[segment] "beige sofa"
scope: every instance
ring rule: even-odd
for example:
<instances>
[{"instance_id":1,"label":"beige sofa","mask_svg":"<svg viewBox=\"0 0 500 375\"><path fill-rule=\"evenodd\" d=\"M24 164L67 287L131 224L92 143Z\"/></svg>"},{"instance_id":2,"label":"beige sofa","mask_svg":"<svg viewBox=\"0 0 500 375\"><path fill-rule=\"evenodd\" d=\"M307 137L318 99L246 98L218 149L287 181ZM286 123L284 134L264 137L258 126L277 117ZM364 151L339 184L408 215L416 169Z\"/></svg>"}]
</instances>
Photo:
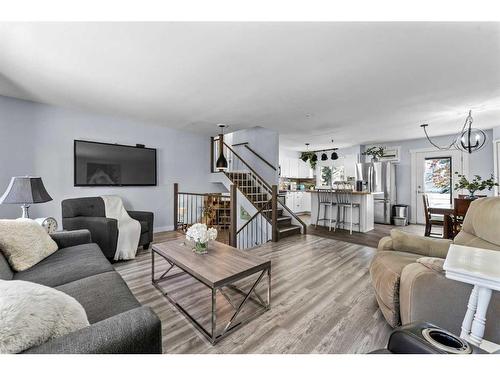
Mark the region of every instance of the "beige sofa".
<instances>
[{"instance_id":1,"label":"beige sofa","mask_svg":"<svg viewBox=\"0 0 500 375\"><path fill-rule=\"evenodd\" d=\"M464 316L469 295L472 289L470 285L446 279L442 268L450 243L490 249L500 251L500 196L476 200L472 202L465 219L462 231L455 237L454 241L419 236L392 229L390 237L385 237L380 240L377 253L370 266L370 273L378 304L388 323L393 327L418 321L427 321L456 333L460 333L460 327ZM500 343L500 293L493 292L487 316L485 339Z\"/></svg>"}]
</instances>

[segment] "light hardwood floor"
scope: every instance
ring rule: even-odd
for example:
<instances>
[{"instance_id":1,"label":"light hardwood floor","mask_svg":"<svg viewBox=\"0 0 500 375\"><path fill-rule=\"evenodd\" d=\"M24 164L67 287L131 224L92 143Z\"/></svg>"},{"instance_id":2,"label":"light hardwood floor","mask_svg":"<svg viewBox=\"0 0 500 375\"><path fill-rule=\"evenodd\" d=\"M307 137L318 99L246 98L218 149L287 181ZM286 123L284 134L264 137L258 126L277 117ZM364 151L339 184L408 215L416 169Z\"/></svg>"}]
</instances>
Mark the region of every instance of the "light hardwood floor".
<instances>
[{"instance_id":1,"label":"light hardwood floor","mask_svg":"<svg viewBox=\"0 0 500 375\"><path fill-rule=\"evenodd\" d=\"M391 330L378 309L369 280L368 265L376 250L372 248L313 235L298 235L248 251L272 260L272 305L270 310L232 334L214 346L210 345L192 326L151 284L151 251L141 251L135 260L115 264L115 268L122 275L134 294L142 304L151 306L162 320L164 353L365 353L385 346ZM208 289L187 276L181 276L165 284L175 297L180 302L196 317L204 319L204 323L208 324L210 293ZM225 319L232 310L220 294L217 299L219 317ZM173 232L157 235L154 241L159 242L180 236Z\"/></svg>"}]
</instances>

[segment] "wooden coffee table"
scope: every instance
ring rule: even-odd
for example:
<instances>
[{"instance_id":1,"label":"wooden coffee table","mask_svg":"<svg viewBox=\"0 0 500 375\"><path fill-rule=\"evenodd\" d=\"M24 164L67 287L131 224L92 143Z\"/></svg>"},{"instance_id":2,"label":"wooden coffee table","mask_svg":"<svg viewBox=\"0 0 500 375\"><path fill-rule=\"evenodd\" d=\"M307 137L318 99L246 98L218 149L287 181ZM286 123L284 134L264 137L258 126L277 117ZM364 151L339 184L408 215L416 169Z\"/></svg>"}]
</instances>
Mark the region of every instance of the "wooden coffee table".
<instances>
[{"instance_id":1,"label":"wooden coffee table","mask_svg":"<svg viewBox=\"0 0 500 375\"><path fill-rule=\"evenodd\" d=\"M173 240L152 245L152 283L213 345L229 334L241 327L246 323L270 309L271 295L271 261L221 243L216 241L210 243L208 254L202 255L195 254L189 245L183 240ZM163 289L160 284L186 273L211 290L211 328L209 332ZM217 325L216 302L217 291L225 298L233 308L234 312L229 320L220 333L216 333ZM257 312L243 320L236 319L248 301L251 301L257 305ZM159 278L155 278L155 254L161 257L167 261L167 268ZM247 292L233 284L252 275L258 276ZM265 302L255 289L261 281L267 274L267 297ZM243 296L243 300L235 304L230 297L227 288ZM169 275L170 271L176 267L184 271Z\"/></svg>"}]
</instances>

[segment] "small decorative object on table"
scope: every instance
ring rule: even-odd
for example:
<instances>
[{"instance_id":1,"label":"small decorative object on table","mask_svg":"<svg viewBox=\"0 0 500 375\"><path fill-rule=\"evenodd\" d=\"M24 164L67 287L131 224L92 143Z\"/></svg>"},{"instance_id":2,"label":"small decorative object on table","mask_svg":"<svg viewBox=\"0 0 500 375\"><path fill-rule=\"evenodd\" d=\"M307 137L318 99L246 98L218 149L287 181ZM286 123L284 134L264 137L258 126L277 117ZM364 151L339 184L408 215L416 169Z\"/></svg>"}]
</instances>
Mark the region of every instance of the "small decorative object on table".
<instances>
[{"instance_id":1,"label":"small decorative object on table","mask_svg":"<svg viewBox=\"0 0 500 375\"><path fill-rule=\"evenodd\" d=\"M193 252L200 254L206 254L208 251L208 245L210 240L215 240L217 237L217 229L213 228L208 229L206 224L197 223L188 228L186 235L186 240L194 242L193 248Z\"/></svg>"},{"instance_id":2,"label":"small decorative object on table","mask_svg":"<svg viewBox=\"0 0 500 375\"><path fill-rule=\"evenodd\" d=\"M52 217L48 217L44 218L39 218L33 219L42 226L47 232L47 233L51 234L56 232L58 228L58 224L56 220Z\"/></svg>"}]
</instances>

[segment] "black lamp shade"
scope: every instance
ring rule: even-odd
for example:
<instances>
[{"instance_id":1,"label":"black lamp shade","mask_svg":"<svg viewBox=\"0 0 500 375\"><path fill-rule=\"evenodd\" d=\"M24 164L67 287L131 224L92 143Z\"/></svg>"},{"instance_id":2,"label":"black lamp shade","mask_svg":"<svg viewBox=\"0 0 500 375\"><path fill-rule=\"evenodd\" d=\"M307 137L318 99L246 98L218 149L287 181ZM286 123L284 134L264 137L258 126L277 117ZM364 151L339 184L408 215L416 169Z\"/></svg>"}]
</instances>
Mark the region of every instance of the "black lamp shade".
<instances>
[{"instance_id":1,"label":"black lamp shade","mask_svg":"<svg viewBox=\"0 0 500 375\"><path fill-rule=\"evenodd\" d=\"M316 162L318 158L316 154L314 154L311 158L312 161L315 162Z\"/></svg>"},{"instance_id":2,"label":"black lamp shade","mask_svg":"<svg viewBox=\"0 0 500 375\"><path fill-rule=\"evenodd\" d=\"M337 160L338 158L338 154L334 151L333 153L332 151L331 158L333 160Z\"/></svg>"},{"instance_id":3,"label":"black lamp shade","mask_svg":"<svg viewBox=\"0 0 500 375\"><path fill-rule=\"evenodd\" d=\"M321 160L324 161L328 160L328 157L326 153L323 153L321 156Z\"/></svg>"},{"instance_id":4,"label":"black lamp shade","mask_svg":"<svg viewBox=\"0 0 500 375\"><path fill-rule=\"evenodd\" d=\"M228 167L228 163L223 153L222 152L216 162L216 168L219 169L227 169Z\"/></svg>"},{"instance_id":5,"label":"black lamp shade","mask_svg":"<svg viewBox=\"0 0 500 375\"><path fill-rule=\"evenodd\" d=\"M52 200L51 196L48 194L40 177L32 177L27 176L23 177L12 177L6 191L0 199L0 204L23 204L44 203Z\"/></svg>"},{"instance_id":6,"label":"black lamp shade","mask_svg":"<svg viewBox=\"0 0 500 375\"><path fill-rule=\"evenodd\" d=\"M226 170L228 168L228 164L227 160L224 155L223 149L224 147L223 134L219 134L219 156L216 162L216 169L222 170Z\"/></svg>"}]
</instances>

